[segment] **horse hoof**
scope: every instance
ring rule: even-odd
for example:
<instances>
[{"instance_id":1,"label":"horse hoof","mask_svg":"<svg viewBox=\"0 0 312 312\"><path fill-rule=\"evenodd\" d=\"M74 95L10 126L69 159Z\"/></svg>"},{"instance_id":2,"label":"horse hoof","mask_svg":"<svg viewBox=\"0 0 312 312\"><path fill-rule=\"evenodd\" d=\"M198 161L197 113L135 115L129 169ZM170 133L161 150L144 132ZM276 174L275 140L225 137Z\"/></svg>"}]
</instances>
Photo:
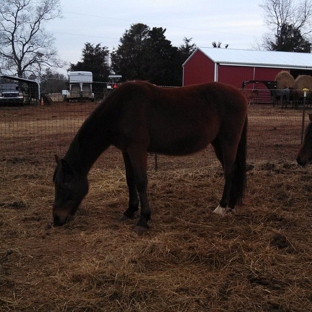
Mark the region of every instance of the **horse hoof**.
<instances>
[{"instance_id":1,"label":"horse hoof","mask_svg":"<svg viewBox=\"0 0 312 312\"><path fill-rule=\"evenodd\" d=\"M221 207L219 204L218 207L212 212L223 216L228 214L236 212L234 211L236 210L228 207Z\"/></svg>"},{"instance_id":2,"label":"horse hoof","mask_svg":"<svg viewBox=\"0 0 312 312\"><path fill-rule=\"evenodd\" d=\"M131 219L125 215L122 215L119 219L119 221L125 221Z\"/></svg>"},{"instance_id":3,"label":"horse hoof","mask_svg":"<svg viewBox=\"0 0 312 312\"><path fill-rule=\"evenodd\" d=\"M129 217L124 214L119 218L119 221L124 221L137 219L138 217L138 215L136 214L133 215L133 217Z\"/></svg>"},{"instance_id":4,"label":"horse hoof","mask_svg":"<svg viewBox=\"0 0 312 312\"><path fill-rule=\"evenodd\" d=\"M140 236L141 235L145 233L145 232L149 229L141 226L135 226L134 231L136 234Z\"/></svg>"},{"instance_id":5,"label":"horse hoof","mask_svg":"<svg viewBox=\"0 0 312 312\"><path fill-rule=\"evenodd\" d=\"M122 222L125 221L130 220L130 218L124 215L123 215L117 220Z\"/></svg>"}]
</instances>

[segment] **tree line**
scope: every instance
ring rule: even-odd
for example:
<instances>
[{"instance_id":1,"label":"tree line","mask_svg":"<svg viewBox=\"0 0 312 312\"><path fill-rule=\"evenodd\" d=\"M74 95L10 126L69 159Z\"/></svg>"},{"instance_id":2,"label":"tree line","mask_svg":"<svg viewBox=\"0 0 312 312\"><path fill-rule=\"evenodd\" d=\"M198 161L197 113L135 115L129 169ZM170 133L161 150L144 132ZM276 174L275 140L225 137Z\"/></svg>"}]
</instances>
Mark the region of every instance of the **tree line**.
<instances>
[{"instance_id":1,"label":"tree line","mask_svg":"<svg viewBox=\"0 0 312 312\"><path fill-rule=\"evenodd\" d=\"M82 60L76 64L70 64L70 70L74 71L83 70L88 70L93 72L94 81L107 81L108 75L111 73L122 75L122 80L146 80L158 85L176 86L181 85L182 69L182 64L196 48L196 44L191 44L191 39L184 38L184 44L179 47L174 47L165 35L166 29L159 27L155 27L151 28L144 24L138 23L132 25L124 34L120 39L120 43L117 49L113 50L110 55L107 47L103 47L99 44L94 45L90 43L86 43L82 53Z\"/></svg>"}]
</instances>

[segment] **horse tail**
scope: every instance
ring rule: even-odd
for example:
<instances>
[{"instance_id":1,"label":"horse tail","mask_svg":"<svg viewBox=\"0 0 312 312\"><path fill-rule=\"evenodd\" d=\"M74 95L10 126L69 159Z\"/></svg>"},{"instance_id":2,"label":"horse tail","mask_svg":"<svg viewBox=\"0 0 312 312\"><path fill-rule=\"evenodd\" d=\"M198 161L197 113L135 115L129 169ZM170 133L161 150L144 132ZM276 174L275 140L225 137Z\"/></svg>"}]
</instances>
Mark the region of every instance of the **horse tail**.
<instances>
[{"instance_id":1,"label":"horse tail","mask_svg":"<svg viewBox=\"0 0 312 312\"><path fill-rule=\"evenodd\" d=\"M232 185L230 200L230 207L234 207L237 203L241 205L242 201L246 187L246 168L247 146L247 133L248 119L246 115L245 122L239 143L235 163L235 170L233 178Z\"/></svg>"}]
</instances>

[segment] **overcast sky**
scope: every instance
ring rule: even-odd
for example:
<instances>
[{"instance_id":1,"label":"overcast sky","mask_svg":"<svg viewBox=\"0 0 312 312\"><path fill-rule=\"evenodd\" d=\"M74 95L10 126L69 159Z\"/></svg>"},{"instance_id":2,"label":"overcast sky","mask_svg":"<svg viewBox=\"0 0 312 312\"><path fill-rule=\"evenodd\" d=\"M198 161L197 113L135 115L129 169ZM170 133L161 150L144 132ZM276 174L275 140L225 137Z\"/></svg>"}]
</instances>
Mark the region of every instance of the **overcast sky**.
<instances>
[{"instance_id":1,"label":"overcast sky","mask_svg":"<svg viewBox=\"0 0 312 312\"><path fill-rule=\"evenodd\" d=\"M143 23L150 27L161 27L166 28L165 36L173 45L178 47L183 44L183 37L192 38L192 42L199 47L211 47L213 41L222 42L222 46L229 43L229 48L236 49L255 49L261 43L263 35L270 30L264 25L263 10L258 6L264 1L260 0L242 0L238 1L230 0L139 0L117 0L113 1L99 0L61 0L63 18L48 22L45 26L46 31L53 33L55 38L55 46L61 59L74 64L81 60L82 50L87 42L95 45L100 44L107 47L111 50L118 47L119 40L126 31L130 29L132 24Z\"/></svg>"}]
</instances>

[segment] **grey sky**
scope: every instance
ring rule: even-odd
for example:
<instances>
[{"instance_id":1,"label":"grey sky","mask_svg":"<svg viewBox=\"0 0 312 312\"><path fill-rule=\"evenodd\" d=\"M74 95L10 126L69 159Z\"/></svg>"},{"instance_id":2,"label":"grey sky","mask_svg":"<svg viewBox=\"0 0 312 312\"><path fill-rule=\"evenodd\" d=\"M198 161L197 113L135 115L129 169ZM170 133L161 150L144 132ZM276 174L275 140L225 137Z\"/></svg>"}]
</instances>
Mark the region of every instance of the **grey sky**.
<instances>
[{"instance_id":1,"label":"grey sky","mask_svg":"<svg viewBox=\"0 0 312 312\"><path fill-rule=\"evenodd\" d=\"M93 0L61 0L63 18L52 21L45 25L46 31L53 32L55 39L55 46L61 59L67 62L76 63L81 60L82 50L86 42L106 46L111 50L118 47L120 37L135 23L143 23L150 27L161 27L166 28L166 38L171 41L174 46L181 46L184 37L190 38L199 47L211 47L212 41L222 42L222 46L229 43L229 48L236 49L254 49L261 40L263 35L270 30L264 25L263 10L258 6L262 1L244 0L239 1L227 0L220 1L210 0L196 0L192 1L182 0L117 0L113 1Z\"/></svg>"}]
</instances>

